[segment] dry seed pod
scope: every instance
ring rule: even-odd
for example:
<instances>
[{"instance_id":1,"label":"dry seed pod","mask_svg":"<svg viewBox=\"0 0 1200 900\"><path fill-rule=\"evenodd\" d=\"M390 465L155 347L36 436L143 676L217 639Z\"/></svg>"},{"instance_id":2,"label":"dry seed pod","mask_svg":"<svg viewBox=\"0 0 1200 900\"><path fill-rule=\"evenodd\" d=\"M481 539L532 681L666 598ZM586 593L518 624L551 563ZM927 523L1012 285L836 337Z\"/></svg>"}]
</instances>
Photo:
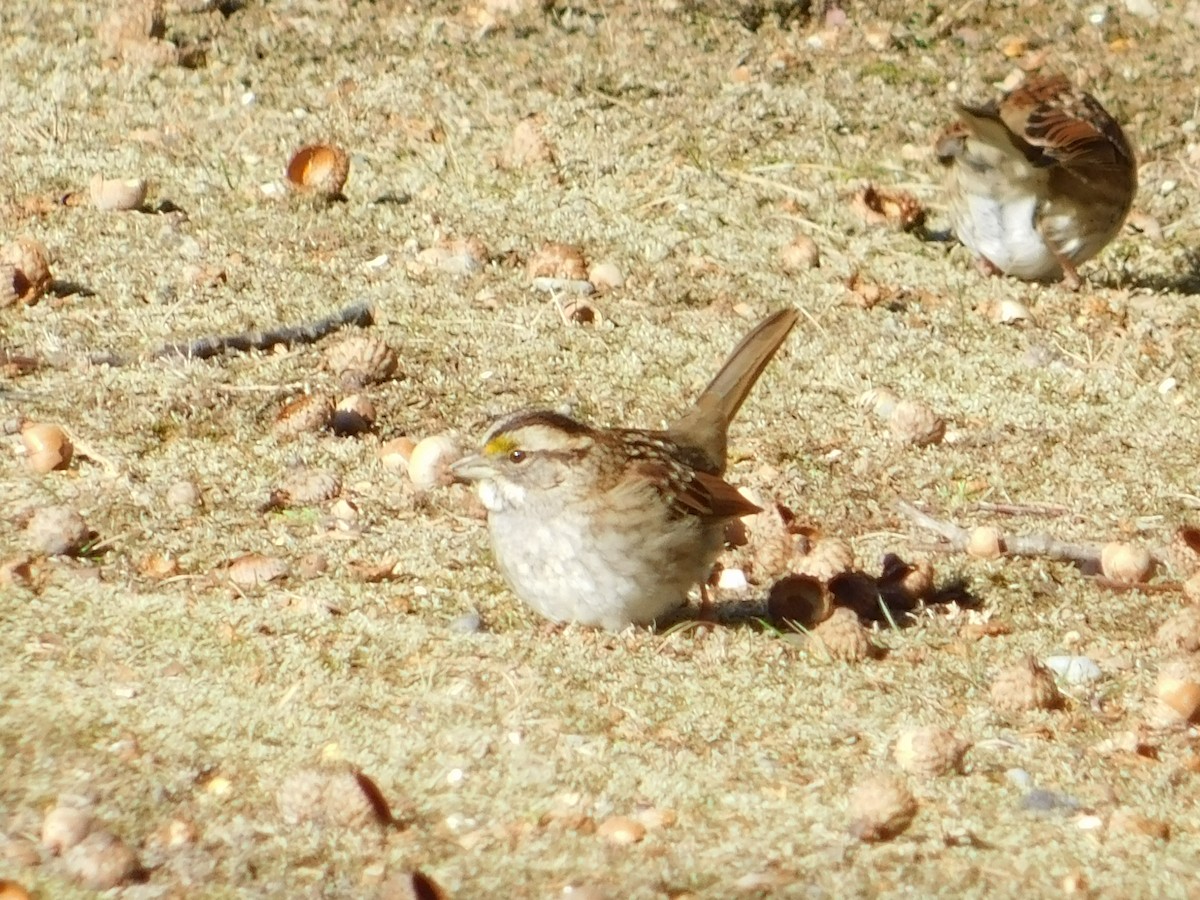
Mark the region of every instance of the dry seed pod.
<instances>
[{"instance_id":1,"label":"dry seed pod","mask_svg":"<svg viewBox=\"0 0 1200 900\"><path fill-rule=\"evenodd\" d=\"M327 470L301 468L292 471L285 477L279 489L280 493L286 497L287 505L294 506L305 506L318 504L336 497L341 489L341 481L337 474Z\"/></svg>"},{"instance_id":2,"label":"dry seed pod","mask_svg":"<svg viewBox=\"0 0 1200 900\"><path fill-rule=\"evenodd\" d=\"M675 809L655 807L644 807L637 812L635 818L649 830L655 830L674 827L678 821L678 814Z\"/></svg>"},{"instance_id":3,"label":"dry seed pod","mask_svg":"<svg viewBox=\"0 0 1200 900\"><path fill-rule=\"evenodd\" d=\"M92 177L89 187L89 192L93 204L97 209L107 211L124 211L140 209L146 200L147 184L144 179L107 179L99 173Z\"/></svg>"},{"instance_id":4,"label":"dry seed pod","mask_svg":"<svg viewBox=\"0 0 1200 900\"><path fill-rule=\"evenodd\" d=\"M446 435L434 435L423 439L414 446L409 459L407 468L409 477L415 487L420 490L431 490L436 487L449 485L453 480L448 468L463 455L455 440Z\"/></svg>"},{"instance_id":5,"label":"dry seed pod","mask_svg":"<svg viewBox=\"0 0 1200 900\"><path fill-rule=\"evenodd\" d=\"M991 526L978 526L970 532L965 550L967 554L977 559L992 560L1000 558L1004 552L1004 544L999 530Z\"/></svg>"},{"instance_id":6,"label":"dry seed pod","mask_svg":"<svg viewBox=\"0 0 1200 900\"><path fill-rule=\"evenodd\" d=\"M403 436L385 442L378 450L378 456L384 467L390 470L403 472L407 470L409 460L416 444L410 438Z\"/></svg>"},{"instance_id":7,"label":"dry seed pod","mask_svg":"<svg viewBox=\"0 0 1200 900\"><path fill-rule=\"evenodd\" d=\"M25 282L24 277L13 265L5 263L0 263L0 309L13 305L20 301Z\"/></svg>"},{"instance_id":8,"label":"dry seed pod","mask_svg":"<svg viewBox=\"0 0 1200 900\"><path fill-rule=\"evenodd\" d=\"M935 586L934 570L931 562L925 558L908 563L893 554L888 554L884 560L883 570L879 579L880 587L909 601L914 602L927 598L933 593Z\"/></svg>"},{"instance_id":9,"label":"dry seed pod","mask_svg":"<svg viewBox=\"0 0 1200 900\"><path fill-rule=\"evenodd\" d=\"M30 550L47 556L74 555L80 551L93 534L81 516L74 510L66 506L52 506L38 509L26 525L26 536Z\"/></svg>"},{"instance_id":10,"label":"dry seed pod","mask_svg":"<svg viewBox=\"0 0 1200 900\"><path fill-rule=\"evenodd\" d=\"M286 560L257 553L251 553L235 558L226 565L226 576L238 587L252 587L285 577L290 574L290 567Z\"/></svg>"},{"instance_id":11,"label":"dry seed pod","mask_svg":"<svg viewBox=\"0 0 1200 900\"><path fill-rule=\"evenodd\" d=\"M164 823L157 828L146 838L146 846L167 850L180 848L195 843L199 835L196 825L188 819L176 817Z\"/></svg>"},{"instance_id":12,"label":"dry seed pod","mask_svg":"<svg viewBox=\"0 0 1200 900\"><path fill-rule=\"evenodd\" d=\"M107 58L125 58L131 48L141 44L151 44L159 41L165 36L166 28L162 0L119 0L97 30L97 34L103 47Z\"/></svg>"},{"instance_id":13,"label":"dry seed pod","mask_svg":"<svg viewBox=\"0 0 1200 900\"><path fill-rule=\"evenodd\" d=\"M907 575L902 579L900 586L905 595L914 600L924 599L933 593L935 586L935 574L932 562L927 559L920 559L911 563L911 568Z\"/></svg>"},{"instance_id":14,"label":"dry seed pod","mask_svg":"<svg viewBox=\"0 0 1200 900\"><path fill-rule=\"evenodd\" d=\"M125 61L138 65L150 67L162 67L186 64L185 59L190 60L195 59L195 55L186 53L169 41L155 39L153 40L127 40L120 43L116 56Z\"/></svg>"},{"instance_id":15,"label":"dry seed pod","mask_svg":"<svg viewBox=\"0 0 1200 900\"><path fill-rule=\"evenodd\" d=\"M860 395L857 402L860 407L869 410L878 418L884 421L889 421L896 407L900 402L900 398L895 391L885 387L868 389Z\"/></svg>"},{"instance_id":16,"label":"dry seed pod","mask_svg":"<svg viewBox=\"0 0 1200 900\"><path fill-rule=\"evenodd\" d=\"M349 157L343 149L335 145L322 143L315 143L303 147L294 153L287 166L286 175L289 185L297 190L332 198L340 195L348 177L350 162Z\"/></svg>"},{"instance_id":17,"label":"dry seed pod","mask_svg":"<svg viewBox=\"0 0 1200 900\"><path fill-rule=\"evenodd\" d=\"M276 802L283 821L291 826L320 820L324 814L325 791L329 781L329 774L315 769L305 769L291 775L282 783L276 793Z\"/></svg>"},{"instance_id":18,"label":"dry seed pod","mask_svg":"<svg viewBox=\"0 0 1200 900\"><path fill-rule=\"evenodd\" d=\"M833 611L833 599L827 587L815 578L805 575L789 575L779 580L772 586L768 596L767 609L771 620L781 626L794 623L804 628L811 628L828 619Z\"/></svg>"},{"instance_id":19,"label":"dry seed pod","mask_svg":"<svg viewBox=\"0 0 1200 900\"><path fill-rule=\"evenodd\" d=\"M1185 598L1190 602L1200 604L1200 570L1193 574L1184 582L1182 587Z\"/></svg>"},{"instance_id":20,"label":"dry seed pod","mask_svg":"<svg viewBox=\"0 0 1200 900\"><path fill-rule=\"evenodd\" d=\"M625 282L624 276L621 270L614 262L602 261L591 265L588 270L587 280L594 285L596 289L601 291L622 288Z\"/></svg>"},{"instance_id":21,"label":"dry seed pod","mask_svg":"<svg viewBox=\"0 0 1200 900\"><path fill-rule=\"evenodd\" d=\"M997 709L1009 711L1052 710L1061 707L1062 699L1050 670L1032 657L1027 657L1022 661L1000 672L994 680L990 692L992 703Z\"/></svg>"},{"instance_id":22,"label":"dry seed pod","mask_svg":"<svg viewBox=\"0 0 1200 900\"><path fill-rule=\"evenodd\" d=\"M836 606L852 611L862 619L870 619L879 615L882 596L878 579L860 571L849 571L834 577L828 584Z\"/></svg>"},{"instance_id":23,"label":"dry seed pod","mask_svg":"<svg viewBox=\"0 0 1200 900\"><path fill-rule=\"evenodd\" d=\"M326 824L350 828L362 828L374 822L390 825L392 817L385 798L372 780L363 774L349 770L331 771L309 768L289 776L280 786L276 794L276 801L282 818L287 824L296 825L306 823Z\"/></svg>"},{"instance_id":24,"label":"dry seed pod","mask_svg":"<svg viewBox=\"0 0 1200 900\"><path fill-rule=\"evenodd\" d=\"M32 561L29 556L23 555L0 560L0 588L17 587L15 586L27 587L31 586L33 581L33 570Z\"/></svg>"},{"instance_id":25,"label":"dry seed pod","mask_svg":"<svg viewBox=\"0 0 1200 900\"><path fill-rule=\"evenodd\" d=\"M419 252L416 257L417 262L453 275L466 277L480 272L488 262L489 253L485 244L477 236L464 239L441 239L434 245Z\"/></svg>"},{"instance_id":26,"label":"dry seed pod","mask_svg":"<svg viewBox=\"0 0 1200 900\"><path fill-rule=\"evenodd\" d=\"M782 247L779 252L780 262L785 272L793 273L805 271L819 267L820 263L819 250L814 240L806 235L798 235L790 242Z\"/></svg>"},{"instance_id":27,"label":"dry seed pod","mask_svg":"<svg viewBox=\"0 0 1200 900\"><path fill-rule=\"evenodd\" d=\"M0 303L0 307L17 302L33 304L48 290L52 282L48 253L44 245L30 237L21 237L0 248Z\"/></svg>"},{"instance_id":28,"label":"dry seed pod","mask_svg":"<svg viewBox=\"0 0 1200 900\"><path fill-rule=\"evenodd\" d=\"M89 809L73 805L60 803L47 812L43 820L41 835L42 845L55 855L60 855L81 842L90 831L93 823L93 817Z\"/></svg>"},{"instance_id":29,"label":"dry seed pod","mask_svg":"<svg viewBox=\"0 0 1200 900\"><path fill-rule=\"evenodd\" d=\"M895 438L902 443L920 447L941 443L945 433L945 423L934 411L921 402L902 400L893 409L888 421L890 430Z\"/></svg>"},{"instance_id":30,"label":"dry seed pod","mask_svg":"<svg viewBox=\"0 0 1200 900\"><path fill-rule=\"evenodd\" d=\"M296 573L302 581L309 580L318 577L328 571L329 565L329 560L323 553L315 552L307 554L298 561Z\"/></svg>"},{"instance_id":31,"label":"dry seed pod","mask_svg":"<svg viewBox=\"0 0 1200 900\"><path fill-rule=\"evenodd\" d=\"M761 582L782 577L790 573L797 551L797 539L791 532L778 503L765 500L752 490L743 489L743 494L752 502L761 508L762 512L745 520L738 520L727 526L726 543L732 546L748 546L749 563L755 580Z\"/></svg>"},{"instance_id":32,"label":"dry seed pod","mask_svg":"<svg viewBox=\"0 0 1200 900\"><path fill-rule=\"evenodd\" d=\"M1182 526L1175 531L1166 549L1166 555L1170 568L1179 576L1186 577L1191 573L1200 571L1200 529L1192 526Z\"/></svg>"},{"instance_id":33,"label":"dry seed pod","mask_svg":"<svg viewBox=\"0 0 1200 900\"><path fill-rule=\"evenodd\" d=\"M107 831L99 830L91 833L64 855L64 865L69 873L88 888L98 891L109 890L137 877L142 869L135 853L122 839Z\"/></svg>"},{"instance_id":34,"label":"dry seed pod","mask_svg":"<svg viewBox=\"0 0 1200 900\"><path fill-rule=\"evenodd\" d=\"M1114 541L1105 545L1101 552L1101 570L1105 576L1115 581L1132 584L1141 583L1147 580L1153 570L1153 561L1151 555L1144 547L1122 542Z\"/></svg>"},{"instance_id":35,"label":"dry seed pod","mask_svg":"<svg viewBox=\"0 0 1200 900\"><path fill-rule=\"evenodd\" d=\"M515 126L508 146L498 162L504 168L518 169L545 163L552 164L556 161L553 147L543 134L540 117L535 115L524 118Z\"/></svg>"},{"instance_id":36,"label":"dry seed pod","mask_svg":"<svg viewBox=\"0 0 1200 900\"><path fill-rule=\"evenodd\" d=\"M859 784L851 794L849 808L851 822L849 828L851 835L863 842L877 842L890 840L902 833L909 827L918 810L918 803L903 781L893 776L884 775L872 777Z\"/></svg>"},{"instance_id":37,"label":"dry seed pod","mask_svg":"<svg viewBox=\"0 0 1200 900\"><path fill-rule=\"evenodd\" d=\"M527 266L527 274L530 279L545 277L575 281L587 281L587 264L582 249L576 246L558 242L547 242L530 257Z\"/></svg>"},{"instance_id":38,"label":"dry seed pod","mask_svg":"<svg viewBox=\"0 0 1200 900\"><path fill-rule=\"evenodd\" d=\"M0 836L0 858L10 866L31 867L41 865L44 856L39 849L38 843L26 837L11 834L6 837Z\"/></svg>"},{"instance_id":39,"label":"dry seed pod","mask_svg":"<svg viewBox=\"0 0 1200 900\"><path fill-rule=\"evenodd\" d=\"M148 577L157 580L173 577L179 574L182 570L178 560L160 553L152 553L139 563L139 571Z\"/></svg>"},{"instance_id":40,"label":"dry seed pod","mask_svg":"<svg viewBox=\"0 0 1200 900\"><path fill-rule=\"evenodd\" d=\"M323 430L328 426L334 410L333 400L319 393L300 396L286 404L277 414L272 430L278 435L286 437L294 436L306 432Z\"/></svg>"},{"instance_id":41,"label":"dry seed pod","mask_svg":"<svg viewBox=\"0 0 1200 900\"><path fill-rule=\"evenodd\" d=\"M900 768L907 772L923 777L935 777L960 772L967 745L958 739L952 731L935 726L922 726L908 729L901 734L894 747L893 756Z\"/></svg>"},{"instance_id":42,"label":"dry seed pod","mask_svg":"<svg viewBox=\"0 0 1200 900\"><path fill-rule=\"evenodd\" d=\"M1156 634L1156 641L1160 647L1169 650L1194 653L1200 649L1200 606L1188 606L1178 611L1161 624Z\"/></svg>"},{"instance_id":43,"label":"dry seed pod","mask_svg":"<svg viewBox=\"0 0 1200 900\"><path fill-rule=\"evenodd\" d=\"M58 469L68 468L73 455L73 446L66 432L58 425L46 423L29 423L22 427L21 436L25 452L26 464L35 472L42 474Z\"/></svg>"},{"instance_id":44,"label":"dry seed pod","mask_svg":"<svg viewBox=\"0 0 1200 900\"><path fill-rule=\"evenodd\" d=\"M564 322L586 325L594 325L601 317L595 306L587 300L579 297L572 297L560 303L559 310Z\"/></svg>"},{"instance_id":45,"label":"dry seed pod","mask_svg":"<svg viewBox=\"0 0 1200 900\"><path fill-rule=\"evenodd\" d=\"M1027 307L1023 303L1006 297L990 307L990 317L996 324L1015 324L1033 319L1032 315Z\"/></svg>"},{"instance_id":46,"label":"dry seed pod","mask_svg":"<svg viewBox=\"0 0 1200 900\"><path fill-rule=\"evenodd\" d=\"M854 195L853 207L870 225L891 224L906 231L919 226L924 222L925 212L918 199L907 191L877 187L869 184Z\"/></svg>"},{"instance_id":47,"label":"dry seed pod","mask_svg":"<svg viewBox=\"0 0 1200 900\"><path fill-rule=\"evenodd\" d=\"M852 547L844 539L826 538L816 542L806 554L798 559L795 565L796 574L807 575L827 583L839 574L855 569L855 557Z\"/></svg>"},{"instance_id":48,"label":"dry seed pod","mask_svg":"<svg viewBox=\"0 0 1200 900\"><path fill-rule=\"evenodd\" d=\"M856 613L846 608L836 608L828 618L813 630L813 637L821 643L825 650L832 658L852 662L857 662L871 658L875 655L876 649L870 640L867 630L862 626Z\"/></svg>"},{"instance_id":49,"label":"dry seed pod","mask_svg":"<svg viewBox=\"0 0 1200 900\"><path fill-rule=\"evenodd\" d=\"M331 426L335 434L346 437L359 435L370 431L374 426L376 415L374 406L365 395L356 393L349 395L338 402L332 415Z\"/></svg>"},{"instance_id":50,"label":"dry seed pod","mask_svg":"<svg viewBox=\"0 0 1200 900\"><path fill-rule=\"evenodd\" d=\"M343 522L352 522L358 519L359 515L358 507L351 501L346 498L342 498L333 504L330 511L334 518Z\"/></svg>"},{"instance_id":51,"label":"dry seed pod","mask_svg":"<svg viewBox=\"0 0 1200 900\"><path fill-rule=\"evenodd\" d=\"M380 821L381 817L376 798L368 794L363 781L355 772L344 770L330 775L325 785L322 802L324 820L333 825L342 827L359 829ZM367 782L377 792L378 790L368 778Z\"/></svg>"},{"instance_id":52,"label":"dry seed pod","mask_svg":"<svg viewBox=\"0 0 1200 900\"><path fill-rule=\"evenodd\" d=\"M1160 671L1155 687L1156 695L1171 717L1187 722L1194 722L1200 719L1200 666L1191 658L1172 660L1165 664Z\"/></svg>"},{"instance_id":53,"label":"dry seed pod","mask_svg":"<svg viewBox=\"0 0 1200 900\"><path fill-rule=\"evenodd\" d=\"M370 384L385 381L393 376L397 368L397 354L384 340L371 335L358 334L345 338L330 346L324 353L324 366L350 388L360 388Z\"/></svg>"},{"instance_id":54,"label":"dry seed pod","mask_svg":"<svg viewBox=\"0 0 1200 900\"><path fill-rule=\"evenodd\" d=\"M165 37L166 27L163 0L117 0L102 30L110 23L117 27L117 38L127 40L140 40L161 39Z\"/></svg>"},{"instance_id":55,"label":"dry seed pod","mask_svg":"<svg viewBox=\"0 0 1200 900\"><path fill-rule=\"evenodd\" d=\"M1107 828L1110 833L1121 835L1143 835L1154 839L1166 841L1170 839L1170 826L1166 822L1150 818L1126 809L1117 809L1112 814L1107 824Z\"/></svg>"},{"instance_id":56,"label":"dry seed pod","mask_svg":"<svg viewBox=\"0 0 1200 900\"><path fill-rule=\"evenodd\" d=\"M380 900L449 900L450 895L431 877L418 870L393 873L381 884L377 895ZM576 897L572 892L572 900Z\"/></svg>"},{"instance_id":57,"label":"dry seed pod","mask_svg":"<svg viewBox=\"0 0 1200 900\"><path fill-rule=\"evenodd\" d=\"M180 479L169 486L165 495L166 506L181 512L190 512L202 507L204 503L202 492L196 483L188 479Z\"/></svg>"},{"instance_id":58,"label":"dry seed pod","mask_svg":"<svg viewBox=\"0 0 1200 900\"><path fill-rule=\"evenodd\" d=\"M616 845L628 845L642 841L646 834L646 827L634 819L622 816L615 816L607 819L598 826L596 830L597 835Z\"/></svg>"}]
</instances>

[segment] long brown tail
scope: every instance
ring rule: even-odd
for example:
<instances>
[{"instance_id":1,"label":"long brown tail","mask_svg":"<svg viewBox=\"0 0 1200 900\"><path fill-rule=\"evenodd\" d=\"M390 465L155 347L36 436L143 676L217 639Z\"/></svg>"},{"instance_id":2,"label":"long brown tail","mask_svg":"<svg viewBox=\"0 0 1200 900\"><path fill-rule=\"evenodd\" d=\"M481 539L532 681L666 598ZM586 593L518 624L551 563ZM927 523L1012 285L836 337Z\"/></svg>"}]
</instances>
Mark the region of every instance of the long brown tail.
<instances>
[{"instance_id":1,"label":"long brown tail","mask_svg":"<svg viewBox=\"0 0 1200 900\"><path fill-rule=\"evenodd\" d=\"M796 309L788 307L772 313L755 326L740 342L691 408L669 427L668 432L678 443L701 450L721 473L725 468L728 427L756 382L800 317Z\"/></svg>"}]
</instances>

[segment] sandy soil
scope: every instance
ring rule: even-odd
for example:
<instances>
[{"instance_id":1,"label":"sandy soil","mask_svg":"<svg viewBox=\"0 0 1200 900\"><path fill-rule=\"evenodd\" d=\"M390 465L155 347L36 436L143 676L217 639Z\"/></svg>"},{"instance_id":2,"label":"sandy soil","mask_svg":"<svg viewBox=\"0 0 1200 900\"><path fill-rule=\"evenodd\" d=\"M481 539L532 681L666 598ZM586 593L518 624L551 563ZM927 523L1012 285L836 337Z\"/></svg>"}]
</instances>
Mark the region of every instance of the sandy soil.
<instances>
[{"instance_id":1,"label":"sandy soil","mask_svg":"<svg viewBox=\"0 0 1200 900\"><path fill-rule=\"evenodd\" d=\"M0 593L0 874L42 897L91 896L79 873L98 862L41 848L42 817L65 795L135 851L146 871L118 889L121 897L402 896L407 872L420 867L456 897L1010 896L1195 897L1200 851L1196 731L1165 716L1154 694L1160 669L1178 663L1155 629L1187 604L1179 589L1110 590L1063 561L942 554L896 507L909 500L945 521L1092 544L1121 538L1161 551L1197 512L1200 105L1197 2L849 4L844 20L791 3L587 2L556 6L310 1L167 5L165 39L189 50L182 66L153 60L162 47L107 60L106 4L1 4L0 241L29 234L50 248L55 285L37 305L0 308L0 349L41 363L0 375L0 559L10 561ZM577 628L549 632L500 582L471 496L459 486L421 493L377 458L384 440L448 433L469 446L495 414L541 402L599 422L657 426L684 407L753 319L791 303L805 318L738 418L730 479L789 507L803 525L851 542L861 569L877 574L884 552L932 560L940 585L958 583L977 609L941 604L872 628L882 658L848 663L756 619L775 573L743 555L751 587L718 596L726 626L608 634ZM988 98L1015 69L1043 65L1086 83L1138 144L1142 178L1133 223L1090 265L1082 292L980 276L963 248L864 220L852 198L867 181L914 194L940 226L939 174L928 148L958 99ZM321 354L356 328L310 343L195 360L149 358L164 343L314 321L356 301L374 305L373 334L398 352L397 376L365 388L379 415L372 434L277 433L278 410L303 393L346 394ZM624 285L591 296L599 320L580 325L531 282L527 265L546 242L566 242L624 274ZM1058 684L1066 701L1055 711L1001 711L989 696L995 674L1027 657L1085 656L1101 669L1098 681ZM851 833L850 792L882 771L896 774L919 803L913 824L892 840L864 844ZM291 152L324 139L352 154L344 200L327 202L278 190ZM899 769L891 748L912 725L942 725L970 744L962 773L931 778ZM901 444L858 398L882 387L928 405L947 421L947 440L928 448ZM52 505L76 510L96 536L73 558L35 553L28 522ZM18 453L26 421L60 423L76 439L69 469L34 475ZM102 212L85 201L94 174L151 180L145 211ZM336 473L339 496L302 507L267 502L298 465ZM291 574L256 587L231 583L228 563L250 552L283 559ZM487 247L478 272L454 275L425 250L472 237ZM820 267L789 271L780 250L801 235L820 248ZM375 783L397 820L383 827L351 771ZM1155 583L1175 585L1197 561L1175 552ZM1002 300L1023 304L1030 317L1013 325L993 319ZM543 140L522 157L515 132Z\"/></svg>"}]
</instances>

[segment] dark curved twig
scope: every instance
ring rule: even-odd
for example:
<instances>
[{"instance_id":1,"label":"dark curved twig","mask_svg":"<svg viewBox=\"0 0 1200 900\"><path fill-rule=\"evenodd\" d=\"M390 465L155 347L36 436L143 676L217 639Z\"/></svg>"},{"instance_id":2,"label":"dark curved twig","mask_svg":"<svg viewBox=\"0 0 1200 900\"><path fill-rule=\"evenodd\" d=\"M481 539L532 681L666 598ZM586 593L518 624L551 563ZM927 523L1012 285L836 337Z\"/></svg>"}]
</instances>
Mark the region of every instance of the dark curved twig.
<instances>
[{"instance_id":1,"label":"dark curved twig","mask_svg":"<svg viewBox=\"0 0 1200 900\"><path fill-rule=\"evenodd\" d=\"M265 350L280 344L287 346L296 343L313 343L333 332L347 326L367 327L373 323L373 309L371 304L363 302L349 305L336 313L311 323L279 327L262 331L246 332L223 336L210 336L187 342L165 344L151 354L150 359L178 356L193 359L207 359L230 350L245 352L256 350Z\"/></svg>"}]
</instances>

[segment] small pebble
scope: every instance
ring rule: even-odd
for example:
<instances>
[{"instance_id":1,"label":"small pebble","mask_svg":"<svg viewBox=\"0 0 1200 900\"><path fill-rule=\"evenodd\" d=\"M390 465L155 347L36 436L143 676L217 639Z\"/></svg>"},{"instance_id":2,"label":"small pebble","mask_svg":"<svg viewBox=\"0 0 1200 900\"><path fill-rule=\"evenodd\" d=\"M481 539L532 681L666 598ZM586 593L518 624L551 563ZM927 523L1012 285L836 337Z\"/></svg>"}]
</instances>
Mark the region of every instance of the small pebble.
<instances>
[{"instance_id":1,"label":"small pebble","mask_svg":"<svg viewBox=\"0 0 1200 900\"><path fill-rule=\"evenodd\" d=\"M598 289L615 289L624 286L624 277L618 266L611 262L603 261L593 264L588 271L588 281Z\"/></svg>"},{"instance_id":2,"label":"small pebble","mask_svg":"<svg viewBox=\"0 0 1200 900\"><path fill-rule=\"evenodd\" d=\"M92 832L78 844L66 853L64 859L66 868L73 877L92 890L105 891L116 887L136 877L142 869L135 853L122 839L109 832L100 830Z\"/></svg>"},{"instance_id":3,"label":"small pebble","mask_svg":"<svg viewBox=\"0 0 1200 900\"><path fill-rule=\"evenodd\" d=\"M61 803L49 811L44 818L41 833L42 844L53 854L61 854L80 843L91 830L93 819L91 812L79 806L65 805Z\"/></svg>"},{"instance_id":4,"label":"small pebble","mask_svg":"<svg viewBox=\"0 0 1200 900\"><path fill-rule=\"evenodd\" d=\"M723 590L738 591L745 590L748 586L748 581L744 571L739 568L728 568L721 571L718 581L718 588Z\"/></svg>"},{"instance_id":5,"label":"small pebble","mask_svg":"<svg viewBox=\"0 0 1200 900\"><path fill-rule=\"evenodd\" d=\"M202 506L203 502L202 494L197 484L191 480L181 479L171 484L166 491L165 500L169 507L181 512L190 512Z\"/></svg>"},{"instance_id":6,"label":"small pebble","mask_svg":"<svg viewBox=\"0 0 1200 900\"><path fill-rule=\"evenodd\" d=\"M615 845L626 845L639 842L644 839L646 832L646 827L636 820L621 816L614 816L601 823L597 828L597 834Z\"/></svg>"},{"instance_id":7,"label":"small pebble","mask_svg":"<svg viewBox=\"0 0 1200 900\"><path fill-rule=\"evenodd\" d=\"M592 294L596 288L590 281L551 277L537 277L531 280L534 289L550 293L580 295L584 296Z\"/></svg>"},{"instance_id":8,"label":"small pebble","mask_svg":"<svg viewBox=\"0 0 1200 900\"><path fill-rule=\"evenodd\" d=\"M449 467L463 456L455 440L447 435L432 435L421 440L412 449L408 457L407 470L410 480L418 490L429 490L452 483L453 477Z\"/></svg>"},{"instance_id":9,"label":"small pebble","mask_svg":"<svg viewBox=\"0 0 1200 900\"><path fill-rule=\"evenodd\" d=\"M453 620L450 624L450 629L453 633L462 634L472 634L481 633L484 629L482 618L477 612L471 612L460 616Z\"/></svg>"},{"instance_id":10,"label":"small pebble","mask_svg":"<svg viewBox=\"0 0 1200 900\"><path fill-rule=\"evenodd\" d=\"M291 568L288 562L280 558L251 552L229 562L226 569L228 579L240 587L253 587L286 577L289 573Z\"/></svg>"},{"instance_id":11,"label":"small pebble","mask_svg":"<svg viewBox=\"0 0 1200 900\"><path fill-rule=\"evenodd\" d=\"M1051 672L1034 657L1027 657L1019 662L999 672L993 681L990 693L991 701L997 709L1010 712L1037 710L1051 710L1061 708L1063 699L1058 690Z\"/></svg>"},{"instance_id":12,"label":"small pebble","mask_svg":"<svg viewBox=\"0 0 1200 900\"><path fill-rule=\"evenodd\" d=\"M798 235L792 241L780 248L779 253L779 260L784 272L795 273L820 267L820 255L818 247L814 241L806 235Z\"/></svg>"},{"instance_id":13,"label":"small pebble","mask_svg":"<svg viewBox=\"0 0 1200 900\"><path fill-rule=\"evenodd\" d=\"M1032 776L1025 770L1021 768L1012 768L1005 771L1005 776L1008 781L1016 787L1027 790L1032 788L1034 782Z\"/></svg>"},{"instance_id":14,"label":"small pebble","mask_svg":"<svg viewBox=\"0 0 1200 900\"><path fill-rule=\"evenodd\" d=\"M903 780L891 775L875 775L861 782L851 794L849 802L850 832L853 837L865 843L885 842L895 838L909 827L918 810L918 803Z\"/></svg>"},{"instance_id":15,"label":"small pebble","mask_svg":"<svg viewBox=\"0 0 1200 900\"><path fill-rule=\"evenodd\" d=\"M1034 789L1023 797L1020 805L1022 809L1035 812L1075 811L1080 807L1079 801L1069 795L1042 789Z\"/></svg>"},{"instance_id":16,"label":"small pebble","mask_svg":"<svg viewBox=\"0 0 1200 900\"><path fill-rule=\"evenodd\" d=\"M64 555L74 555L80 551L88 540L91 533L83 518L74 510L66 506L52 506L39 509L28 522L25 530L29 548L34 552L49 556Z\"/></svg>"},{"instance_id":17,"label":"small pebble","mask_svg":"<svg viewBox=\"0 0 1200 900\"><path fill-rule=\"evenodd\" d=\"M1102 673L1097 664L1087 657L1061 655L1048 657L1044 661L1045 665L1068 684L1084 684L1099 679Z\"/></svg>"}]
</instances>

